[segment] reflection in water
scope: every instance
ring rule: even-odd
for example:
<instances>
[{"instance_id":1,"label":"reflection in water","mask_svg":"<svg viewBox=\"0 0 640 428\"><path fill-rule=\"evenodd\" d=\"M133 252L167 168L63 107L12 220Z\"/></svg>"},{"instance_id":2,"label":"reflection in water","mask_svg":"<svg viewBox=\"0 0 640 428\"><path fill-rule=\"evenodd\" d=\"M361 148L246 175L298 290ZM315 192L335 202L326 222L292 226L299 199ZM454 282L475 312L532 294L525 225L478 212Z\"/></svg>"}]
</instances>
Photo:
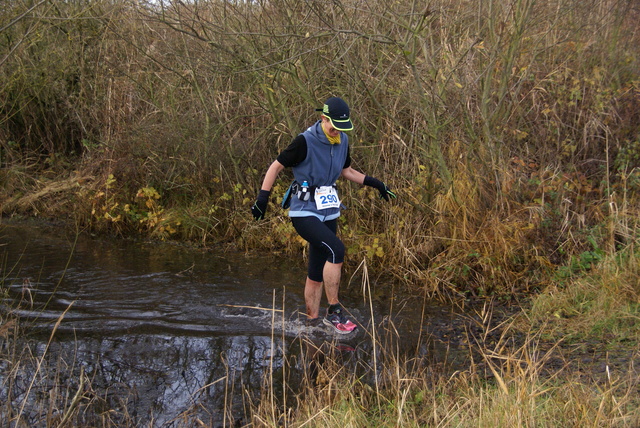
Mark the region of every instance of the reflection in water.
<instances>
[{"instance_id":1,"label":"reflection in water","mask_svg":"<svg viewBox=\"0 0 640 428\"><path fill-rule=\"evenodd\" d=\"M85 339L72 342L58 342L54 353L64 355L65 361L78 361L89 376L94 378L93 389L108 392L107 401L113 405L123 400L126 407L139 421L155 420L158 425L164 426L181 412L196 410L198 406L208 411L213 422L222 420L222 411L226 401L232 401L227 392L230 385L260 385L273 352L271 338L262 336L210 337L186 337L136 334L116 338L112 337ZM282 367L282 344L276 339L273 365L277 367ZM239 407L241 400L236 403L236 413L241 414ZM72 349L74 355L68 355ZM199 415L204 420L206 415Z\"/></svg>"},{"instance_id":2,"label":"reflection in water","mask_svg":"<svg viewBox=\"0 0 640 428\"><path fill-rule=\"evenodd\" d=\"M358 334L336 343L321 325L308 325L298 312L305 310L302 283L306 274L304 265L273 257L248 257L241 254L219 254L167 244L92 239L85 237L61 236L50 229L32 226L5 224L0 231L0 242L5 268L4 286L9 288L9 302L5 308L18 314L33 332L34 354L39 357L44 354L50 334L64 313L47 353L49 363L58 377L41 378L33 388L43 395L63 385L76 389L82 372L89 378L95 395L105 402L106 409L119 409L137 423L161 426L179 425L178 420L186 413L214 426L225 419L225 408L237 418L245 414L248 395L258 396L266 378L278 394L295 393L306 376L314 373L309 357L317 347L325 354L328 348L344 358L344 363L372 378L374 359L369 332L372 324L369 307L359 295L342 297L345 304L363 325ZM402 341L393 346L416 353L416 339L421 328L422 305L419 298L394 303L394 318L389 316L390 304L381 300L373 302L376 324L381 331L393 321L392 331L402 334ZM0 401L12 399L19 407L29 386L26 381L8 396L5 381L0 388ZM439 354L445 351L425 342L418 347L418 355ZM35 367L24 367L24 380L34 378ZM434 307L427 317L442 317L446 310ZM25 418L38 413L26 403ZM8 363L2 362L0 368L4 374Z\"/></svg>"}]
</instances>

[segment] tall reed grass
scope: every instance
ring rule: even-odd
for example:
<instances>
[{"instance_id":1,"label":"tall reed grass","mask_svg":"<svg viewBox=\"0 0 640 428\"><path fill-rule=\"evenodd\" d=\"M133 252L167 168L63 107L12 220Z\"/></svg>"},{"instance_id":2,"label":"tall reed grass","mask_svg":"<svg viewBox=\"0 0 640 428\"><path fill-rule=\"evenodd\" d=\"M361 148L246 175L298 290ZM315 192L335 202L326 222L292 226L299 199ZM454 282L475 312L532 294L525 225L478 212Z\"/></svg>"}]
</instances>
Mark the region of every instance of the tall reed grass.
<instances>
[{"instance_id":1,"label":"tall reed grass","mask_svg":"<svg viewBox=\"0 0 640 428\"><path fill-rule=\"evenodd\" d=\"M65 217L95 233L187 240L207 245L229 244L242 248L299 254L303 247L276 204L290 177L283 175L275 190L268 220L257 225L248 213L267 166L295 135L316 119L314 110L327 96L340 95L350 102L356 126L351 138L354 166L387 182L401 196L395 204L378 205L372 192L346 184L342 190L347 204L342 231L353 262L365 256L391 276L443 298L525 293L546 288L559 268L586 252L615 252L617 241L635 241L640 168L637 9L636 1L523 0L470 2L443 0L427 2L344 1L339 3L272 1L127 2L122 0L24 4L4 0L0 14L0 170L2 213Z\"/></svg>"}]
</instances>

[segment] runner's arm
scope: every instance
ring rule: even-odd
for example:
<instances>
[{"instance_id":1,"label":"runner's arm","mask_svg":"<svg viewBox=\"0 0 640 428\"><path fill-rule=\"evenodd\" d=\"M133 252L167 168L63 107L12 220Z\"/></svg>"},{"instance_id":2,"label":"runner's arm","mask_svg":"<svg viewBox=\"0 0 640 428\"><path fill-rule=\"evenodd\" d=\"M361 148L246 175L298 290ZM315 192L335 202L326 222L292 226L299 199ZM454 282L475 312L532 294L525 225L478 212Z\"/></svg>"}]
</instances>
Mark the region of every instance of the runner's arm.
<instances>
[{"instance_id":1,"label":"runner's arm","mask_svg":"<svg viewBox=\"0 0 640 428\"><path fill-rule=\"evenodd\" d=\"M261 190L265 190L270 192L275 182L278 175L285 167L276 159L270 166L267 171L264 178L261 188Z\"/></svg>"},{"instance_id":2,"label":"runner's arm","mask_svg":"<svg viewBox=\"0 0 640 428\"><path fill-rule=\"evenodd\" d=\"M364 183L365 175L349 166L349 167L343 169L341 175L343 177L350 181L351 181L358 184L362 184Z\"/></svg>"}]
</instances>

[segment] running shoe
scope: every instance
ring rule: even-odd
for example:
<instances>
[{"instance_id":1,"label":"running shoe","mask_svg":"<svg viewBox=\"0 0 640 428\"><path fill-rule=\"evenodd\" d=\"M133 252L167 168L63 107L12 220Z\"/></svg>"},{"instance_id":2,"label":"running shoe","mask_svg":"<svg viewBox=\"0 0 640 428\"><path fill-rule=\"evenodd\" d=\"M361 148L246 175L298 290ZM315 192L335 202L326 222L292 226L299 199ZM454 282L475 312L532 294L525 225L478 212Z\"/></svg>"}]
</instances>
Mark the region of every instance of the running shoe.
<instances>
[{"instance_id":1,"label":"running shoe","mask_svg":"<svg viewBox=\"0 0 640 428\"><path fill-rule=\"evenodd\" d=\"M343 311L343 307L338 306L329 313L328 309L327 314L323 320L324 324L332 328L336 333L341 334L348 334L354 331L357 327L357 325L347 318Z\"/></svg>"}]
</instances>

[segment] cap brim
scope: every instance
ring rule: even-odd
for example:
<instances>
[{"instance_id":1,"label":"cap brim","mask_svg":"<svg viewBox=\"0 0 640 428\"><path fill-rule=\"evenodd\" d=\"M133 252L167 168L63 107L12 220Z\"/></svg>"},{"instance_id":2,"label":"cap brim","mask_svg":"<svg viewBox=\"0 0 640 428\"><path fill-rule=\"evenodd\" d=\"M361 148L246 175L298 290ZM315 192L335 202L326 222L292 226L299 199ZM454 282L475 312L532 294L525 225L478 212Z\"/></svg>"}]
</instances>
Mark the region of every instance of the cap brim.
<instances>
[{"instance_id":1,"label":"cap brim","mask_svg":"<svg viewBox=\"0 0 640 428\"><path fill-rule=\"evenodd\" d=\"M325 117L328 117L332 125L336 130L341 131L349 131L353 130L353 125L350 119L343 120L339 120L333 119L328 116Z\"/></svg>"}]
</instances>

